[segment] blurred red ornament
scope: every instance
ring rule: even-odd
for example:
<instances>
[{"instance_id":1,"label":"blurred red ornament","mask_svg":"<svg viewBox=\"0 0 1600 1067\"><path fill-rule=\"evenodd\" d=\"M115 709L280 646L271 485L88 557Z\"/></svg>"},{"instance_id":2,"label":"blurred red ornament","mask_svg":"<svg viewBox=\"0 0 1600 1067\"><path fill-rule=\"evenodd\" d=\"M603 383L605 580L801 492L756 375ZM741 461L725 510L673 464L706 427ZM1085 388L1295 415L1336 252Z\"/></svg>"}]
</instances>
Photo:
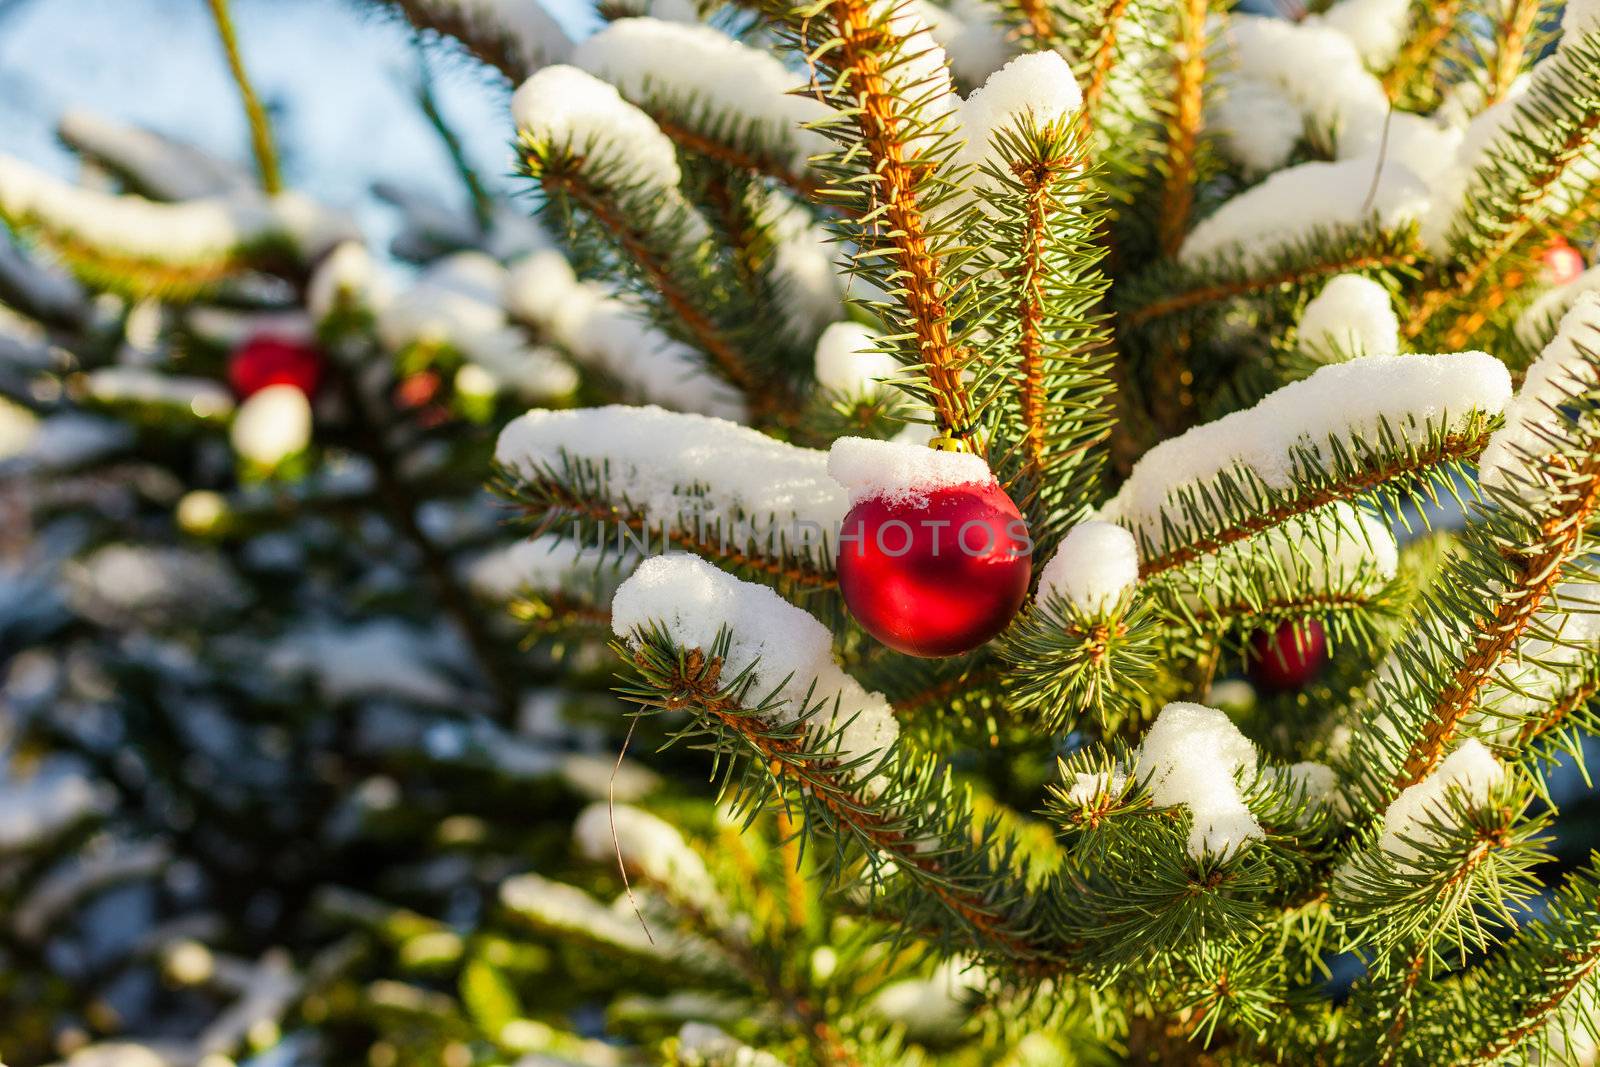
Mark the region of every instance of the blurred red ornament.
<instances>
[{"instance_id":1,"label":"blurred red ornament","mask_svg":"<svg viewBox=\"0 0 1600 1067\"><path fill-rule=\"evenodd\" d=\"M404 411L423 407L436 399L442 389L443 379L436 371L426 370L405 376L395 385L393 394L395 405Z\"/></svg>"},{"instance_id":2,"label":"blurred red ornament","mask_svg":"<svg viewBox=\"0 0 1600 1067\"><path fill-rule=\"evenodd\" d=\"M900 652L923 657L950 656L974 649L1000 632L1017 613L1027 593L1031 572L1031 541L1019 509L996 483L928 489L925 500L875 496L855 503L844 520L838 547L838 573L842 595L849 610L868 633Z\"/></svg>"},{"instance_id":3,"label":"blurred red ornament","mask_svg":"<svg viewBox=\"0 0 1600 1067\"><path fill-rule=\"evenodd\" d=\"M1273 632L1258 632L1251 637L1250 679L1258 688L1278 692L1298 690L1313 680L1327 659L1325 630L1317 620L1307 619L1282 624Z\"/></svg>"},{"instance_id":4,"label":"blurred red ornament","mask_svg":"<svg viewBox=\"0 0 1600 1067\"><path fill-rule=\"evenodd\" d=\"M251 337L234 350L230 357L227 370L230 384L239 399L245 399L272 385L286 384L294 386L309 398L315 395L326 369L326 360L317 348L305 341L263 334Z\"/></svg>"},{"instance_id":5,"label":"blurred red ornament","mask_svg":"<svg viewBox=\"0 0 1600 1067\"><path fill-rule=\"evenodd\" d=\"M1564 285L1576 279L1587 268L1582 254L1564 239L1556 238L1540 253L1541 269L1541 280L1546 284L1552 286Z\"/></svg>"}]
</instances>

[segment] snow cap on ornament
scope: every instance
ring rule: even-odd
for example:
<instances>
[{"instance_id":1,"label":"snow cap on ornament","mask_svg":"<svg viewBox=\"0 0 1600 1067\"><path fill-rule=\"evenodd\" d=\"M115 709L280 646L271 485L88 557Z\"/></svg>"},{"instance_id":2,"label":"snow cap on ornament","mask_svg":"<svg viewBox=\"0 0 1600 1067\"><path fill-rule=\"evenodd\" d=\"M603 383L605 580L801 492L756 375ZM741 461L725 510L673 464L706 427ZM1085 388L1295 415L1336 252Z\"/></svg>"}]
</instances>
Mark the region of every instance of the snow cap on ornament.
<instances>
[{"instance_id":1,"label":"snow cap on ornament","mask_svg":"<svg viewBox=\"0 0 1600 1067\"><path fill-rule=\"evenodd\" d=\"M840 591L850 612L867 632L898 652L924 657L944 657L972 650L998 634L1016 614L1026 596L1031 575L1031 542L1024 520L980 456L901 442L843 438L833 444L828 461L829 475L848 491L852 505L837 536Z\"/></svg>"},{"instance_id":2,"label":"snow cap on ornament","mask_svg":"<svg viewBox=\"0 0 1600 1067\"><path fill-rule=\"evenodd\" d=\"M847 437L835 440L829 452L827 473L846 490L853 505L869 500L881 500L896 505L925 506L932 491L960 486L981 486L994 484L995 480L985 460L977 455L900 442Z\"/></svg>"}]
</instances>

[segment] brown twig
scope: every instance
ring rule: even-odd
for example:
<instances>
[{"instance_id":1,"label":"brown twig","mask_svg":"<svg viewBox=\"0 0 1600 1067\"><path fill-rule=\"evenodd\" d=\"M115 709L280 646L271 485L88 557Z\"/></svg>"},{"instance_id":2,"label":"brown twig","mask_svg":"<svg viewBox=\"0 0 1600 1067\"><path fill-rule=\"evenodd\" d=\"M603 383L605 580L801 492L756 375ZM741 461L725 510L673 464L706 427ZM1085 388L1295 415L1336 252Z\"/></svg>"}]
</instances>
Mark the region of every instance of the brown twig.
<instances>
[{"instance_id":1,"label":"brown twig","mask_svg":"<svg viewBox=\"0 0 1600 1067\"><path fill-rule=\"evenodd\" d=\"M1561 579L1563 566L1581 546L1590 519L1600 501L1600 453L1587 455L1564 487L1561 510L1542 524L1543 547L1517 561L1506 585L1509 592L1488 618L1477 621L1473 646L1442 692L1436 698L1421 737L1413 743L1393 786L1396 793L1424 779L1439 762L1466 716L1475 707L1478 694L1491 681L1498 666L1511 653Z\"/></svg>"},{"instance_id":2,"label":"brown twig","mask_svg":"<svg viewBox=\"0 0 1600 1067\"><path fill-rule=\"evenodd\" d=\"M1203 87L1206 70L1206 32L1207 0L1184 0L1179 13L1180 37L1174 44L1174 64L1173 113L1167 125L1166 160L1163 189L1158 216L1158 233L1163 251L1168 257L1175 254L1188 231L1193 205L1200 132L1203 120Z\"/></svg>"}]
</instances>

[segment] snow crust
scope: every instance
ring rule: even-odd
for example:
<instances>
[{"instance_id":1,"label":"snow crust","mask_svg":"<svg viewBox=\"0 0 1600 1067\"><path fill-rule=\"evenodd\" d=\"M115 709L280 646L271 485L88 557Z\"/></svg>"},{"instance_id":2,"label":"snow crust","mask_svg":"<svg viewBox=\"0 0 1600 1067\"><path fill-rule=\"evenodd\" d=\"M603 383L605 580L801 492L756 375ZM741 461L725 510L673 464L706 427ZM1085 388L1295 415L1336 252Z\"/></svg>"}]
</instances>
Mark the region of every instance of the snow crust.
<instances>
[{"instance_id":1,"label":"snow crust","mask_svg":"<svg viewBox=\"0 0 1600 1067\"><path fill-rule=\"evenodd\" d=\"M1600 386L1592 361L1600 350L1600 293L1580 292L1561 321L1556 334L1524 376L1523 385L1515 398L1507 406L1504 424L1492 434L1479 460L1479 480L1484 485L1510 489L1529 477L1525 456L1538 457L1551 450L1551 441L1564 438L1559 410L1573 394Z\"/></svg>"},{"instance_id":2,"label":"snow crust","mask_svg":"<svg viewBox=\"0 0 1600 1067\"><path fill-rule=\"evenodd\" d=\"M634 182L674 189L680 184L681 174L672 142L646 113L623 99L615 87L574 66L558 65L540 70L518 88L512 99L512 111L517 128L524 134L560 149L570 149L573 153L602 155L607 166L616 165Z\"/></svg>"},{"instance_id":3,"label":"snow crust","mask_svg":"<svg viewBox=\"0 0 1600 1067\"><path fill-rule=\"evenodd\" d=\"M876 499L918 507L925 506L928 492L963 485L989 485L994 479L985 460L976 454L945 451L914 444L849 437L836 439L828 453L827 468L829 476L847 490L852 504L863 500Z\"/></svg>"},{"instance_id":4,"label":"snow crust","mask_svg":"<svg viewBox=\"0 0 1600 1067\"><path fill-rule=\"evenodd\" d=\"M1197 860L1205 856L1228 858L1249 842L1265 836L1263 830L1245 804L1237 777L1254 775L1258 751L1223 712L1199 704L1178 702L1165 705L1135 754L1135 771L1157 807L1185 806L1191 811L1192 823L1187 845L1189 854Z\"/></svg>"},{"instance_id":5,"label":"snow crust","mask_svg":"<svg viewBox=\"0 0 1600 1067\"><path fill-rule=\"evenodd\" d=\"M1331 279L1307 305L1299 322L1298 342L1301 349L1327 359L1401 352L1400 324L1388 291L1379 283L1360 274L1344 274Z\"/></svg>"},{"instance_id":6,"label":"snow crust","mask_svg":"<svg viewBox=\"0 0 1600 1067\"><path fill-rule=\"evenodd\" d=\"M1122 527L1110 522L1088 521L1072 527L1041 573L1036 601L1044 605L1052 595L1060 596L1077 609L1090 615L1109 611L1138 581L1138 549L1132 534Z\"/></svg>"},{"instance_id":7,"label":"snow crust","mask_svg":"<svg viewBox=\"0 0 1600 1067\"><path fill-rule=\"evenodd\" d=\"M512 421L501 433L496 450L497 461L528 478L537 477L543 469L563 470L563 457L605 465L612 501L640 509L653 525L692 529L697 514L705 521L738 513L764 528L770 518L786 534L799 522L814 523L831 536L848 510L847 496L828 475L828 453L785 444L751 429L710 417L664 411L659 407L614 406L556 411L533 410Z\"/></svg>"},{"instance_id":8,"label":"snow crust","mask_svg":"<svg viewBox=\"0 0 1600 1067\"><path fill-rule=\"evenodd\" d=\"M1474 412L1499 413L1511 397L1510 375L1501 361L1479 351L1438 355L1371 355L1323 367L1307 378L1275 390L1251 408L1235 412L1160 443L1141 458L1115 498L1102 511L1102 517L1158 534L1161 512L1180 490L1204 482L1237 465L1254 472L1271 488L1283 490L1293 485L1293 447L1313 445L1326 456L1330 438L1348 442L1361 435L1370 440L1382 419L1401 437L1416 433L1428 419L1459 428Z\"/></svg>"},{"instance_id":9,"label":"snow crust","mask_svg":"<svg viewBox=\"0 0 1600 1067\"><path fill-rule=\"evenodd\" d=\"M994 137L1002 132L1022 128L1027 123L1040 130L1065 123L1082 105L1082 93L1065 59L1055 52L1043 51L1018 56L990 75L980 88L974 90L960 106L959 115L966 143L961 152L962 161L974 164L989 162L1002 167L1004 163Z\"/></svg>"},{"instance_id":10,"label":"snow crust","mask_svg":"<svg viewBox=\"0 0 1600 1067\"><path fill-rule=\"evenodd\" d=\"M1319 16L1323 24L1340 33L1350 40L1367 66L1377 69L1388 67L1397 55L1411 21L1411 0L1339 0Z\"/></svg>"},{"instance_id":11,"label":"snow crust","mask_svg":"<svg viewBox=\"0 0 1600 1067\"><path fill-rule=\"evenodd\" d=\"M784 702L770 713L779 722L792 722L820 701L824 708L805 725L808 731L819 737L842 728L839 751L841 761L866 757L869 769L898 738L898 724L885 696L867 691L841 669L833 655L831 632L807 612L785 601L768 587L740 580L693 556L669 555L645 560L617 591L612 606L614 632L628 640L638 631L659 624L681 648L710 650L723 627L732 635L721 676L728 683L753 666L749 701L761 700L769 694Z\"/></svg>"},{"instance_id":12,"label":"snow crust","mask_svg":"<svg viewBox=\"0 0 1600 1067\"><path fill-rule=\"evenodd\" d=\"M618 849L625 865L664 887L673 895L704 908L719 907L717 891L702 856L691 848L677 829L655 815L629 804L596 802L585 808L574 823L573 834L579 853L589 861L615 863Z\"/></svg>"},{"instance_id":13,"label":"snow crust","mask_svg":"<svg viewBox=\"0 0 1600 1067\"><path fill-rule=\"evenodd\" d=\"M270 468L309 447L312 436L312 412L309 400L299 388L290 384L278 384L266 387L253 394L238 407L230 431L230 440L236 453L253 463Z\"/></svg>"},{"instance_id":14,"label":"snow crust","mask_svg":"<svg viewBox=\"0 0 1600 1067\"><path fill-rule=\"evenodd\" d=\"M1493 788L1504 779L1504 768L1482 743L1469 738L1443 760L1428 777L1401 792L1384 812L1379 847L1404 863L1419 859L1424 852L1406 839L1426 845L1439 840L1439 834L1428 826L1430 822L1449 823L1451 819L1447 798L1453 795L1475 805L1484 804Z\"/></svg>"},{"instance_id":15,"label":"snow crust","mask_svg":"<svg viewBox=\"0 0 1600 1067\"><path fill-rule=\"evenodd\" d=\"M1553 326L1557 326L1577 301L1580 295L1586 293L1600 293L1600 264L1589 268L1568 283L1550 289L1539 296L1518 319L1516 330L1519 339L1530 347L1538 347L1543 339L1549 335Z\"/></svg>"},{"instance_id":16,"label":"snow crust","mask_svg":"<svg viewBox=\"0 0 1600 1067\"><path fill-rule=\"evenodd\" d=\"M892 355L881 350L882 334L858 323L846 321L832 324L824 330L817 343L815 354L815 376L819 385L848 396L874 397L885 389L884 381L898 375L901 366Z\"/></svg>"}]
</instances>

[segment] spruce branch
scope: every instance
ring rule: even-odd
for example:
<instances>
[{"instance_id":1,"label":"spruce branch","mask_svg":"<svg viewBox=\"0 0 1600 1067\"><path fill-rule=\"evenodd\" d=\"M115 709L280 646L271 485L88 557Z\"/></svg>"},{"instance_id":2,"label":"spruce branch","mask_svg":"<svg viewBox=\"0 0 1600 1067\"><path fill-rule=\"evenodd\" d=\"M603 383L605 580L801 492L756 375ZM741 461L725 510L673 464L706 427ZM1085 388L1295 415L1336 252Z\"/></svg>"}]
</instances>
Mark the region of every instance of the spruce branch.
<instances>
[{"instance_id":1,"label":"spruce branch","mask_svg":"<svg viewBox=\"0 0 1600 1067\"><path fill-rule=\"evenodd\" d=\"M856 872L876 883L891 867L897 875L878 889L903 898L902 922L943 931L952 924L969 947L1018 971L1039 975L1054 973L1064 962L1065 946L1056 944L1029 914L1038 901L1008 873L1014 867L1005 855L991 856L994 828L972 825L970 809L932 760L900 750L875 757L871 767L860 758L840 761L833 738L808 736L807 722L829 712L821 703L784 711L788 723L774 721L774 696L752 692L750 667L731 679L722 676L730 636L724 627L710 649L680 649L660 627L635 632L619 651L635 669L639 681L618 691L646 712L689 711L693 717L686 731L718 755L723 782L735 790L738 805L771 803L799 809L806 834L829 841L837 878L853 850L860 850L868 869ZM871 786L866 774L888 774L885 786Z\"/></svg>"},{"instance_id":2,"label":"spruce branch","mask_svg":"<svg viewBox=\"0 0 1600 1067\"><path fill-rule=\"evenodd\" d=\"M1594 856L1583 868L1570 874L1542 918L1526 925L1503 951L1474 972L1425 993L1417 1022L1419 1048L1426 1048L1435 1062L1467 1067L1501 1062L1522 1052L1546 1049L1549 1037L1565 1028L1582 1032L1586 1007L1593 1002L1600 974L1600 886Z\"/></svg>"},{"instance_id":3,"label":"spruce branch","mask_svg":"<svg viewBox=\"0 0 1600 1067\"><path fill-rule=\"evenodd\" d=\"M962 375L973 357L957 330L961 296L947 211L938 217L951 192L947 183L956 124L948 117L950 89L942 58L926 30L903 37L894 22L917 17L898 1L876 4L863 0L833 0L814 11L790 12L787 32L813 71L812 89L837 110L837 118L822 129L840 145L838 154L817 164L829 181L821 193L824 202L851 205L854 216L839 230L857 245L855 268L896 299L884 310L897 338L905 341L903 361L919 368L925 379L922 389L899 382L931 406L943 435L964 440L974 435L976 412Z\"/></svg>"},{"instance_id":4,"label":"spruce branch","mask_svg":"<svg viewBox=\"0 0 1600 1067\"><path fill-rule=\"evenodd\" d=\"M1424 84L1431 74L1440 47L1454 30L1464 0L1413 0L1410 23L1412 28L1395 61L1382 78L1385 91L1391 100L1401 101L1422 98L1432 86Z\"/></svg>"},{"instance_id":5,"label":"spruce branch","mask_svg":"<svg viewBox=\"0 0 1600 1067\"><path fill-rule=\"evenodd\" d=\"M1267 265L1244 265L1221 258L1189 268L1165 263L1124 285L1119 301L1119 325L1129 329L1141 328L1158 321L1189 314L1232 299L1304 288L1338 274L1380 271L1406 271L1420 260L1414 229L1397 232L1326 232L1309 235L1296 245L1278 252Z\"/></svg>"},{"instance_id":6,"label":"spruce branch","mask_svg":"<svg viewBox=\"0 0 1600 1067\"><path fill-rule=\"evenodd\" d=\"M1161 249L1169 256L1175 254L1188 231L1193 206L1198 167L1207 46L1206 24L1210 7L1209 0L1179 0L1177 14L1178 31L1174 44L1173 93L1168 103L1172 112L1165 117L1165 149L1160 167L1163 183L1157 221L1157 231Z\"/></svg>"},{"instance_id":7,"label":"spruce branch","mask_svg":"<svg viewBox=\"0 0 1600 1067\"><path fill-rule=\"evenodd\" d=\"M1500 15L1494 27L1493 40L1493 61L1488 64L1490 77L1484 100L1486 106L1490 106L1502 99L1522 73L1531 49L1534 26L1543 6L1539 0L1509 0L1500 7Z\"/></svg>"},{"instance_id":8,"label":"spruce branch","mask_svg":"<svg viewBox=\"0 0 1600 1067\"><path fill-rule=\"evenodd\" d=\"M1093 128L1108 87L1111 74L1116 63L1123 20L1128 12L1131 0L1104 0L1104 5L1093 22L1097 29L1087 63L1087 75L1083 83L1084 119L1086 126Z\"/></svg>"},{"instance_id":9,"label":"spruce branch","mask_svg":"<svg viewBox=\"0 0 1600 1067\"><path fill-rule=\"evenodd\" d=\"M228 0L207 0L222 44L229 68L247 118L252 146L260 176L262 190L269 196L278 194L283 188L278 159L267 114L249 77L239 47Z\"/></svg>"},{"instance_id":10,"label":"spruce branch","mask_svg":"<svg viewBox=\"0 0 1600 1067\"><path fill-rule=\"evenodd\" d=\"M1450 233L1450 262L1432 279L1404 326L1405 337L1416 338L1429 331L1441 334L1446 344L1462 345L1519 289L1535 277L1526 260L1538 250L1532 245L1543 232L1560 232L1566 219L1592 210L1591 202L1600 195L1592 185L1593 169L1600 156L1600 82L1600 34L1591 34L1578 41L1565 43L1541 68L1525 96L1516 102L1516 117L1490 148L1471 179L1464 207ZM1435 321L1448 313L1447 328L1440 331Z\"/></svg>"},{"instance_id":11,"label":"spruce branch","mask_svg":"<svg viewBox=\"0 0 1600 1067\"><path fill-rule=\"evenodd\" d=\"M1031 123L998 132L978 179L985 183L978 209L993 236L988 253L993 267L972 281L978 303L992 304L984 363L973 368L969 385L987 428L990 464L1027 514L1036 539L1047 545L1085 512L1098 493L1106 441L1111 431L1110 338L1097 312L1109 284L1098 267L1103 253L1094 236L1103 219L1100 194L1084 165L1085 137L1078 124L1068 121L1039 128Z\"/></svg>"},{"instance_id":12,"label":"spruce branch","mask_svg":"<svg viewBox=\"0 0 1600 1067\"><path fill-rule=\"evenodd\" d=\"M611 488L605 466L579 457L566 457L559 468L547 467L530 477L502 468L492 477L491 486L519 512L531 535L554 531L570 534L584 543L626 547L633 543L619 528L633 535L646 550L654 534L672 545L714 562L744 578L772 584L790 598L803 599L838 589L827 546L797 545L771 516L759 517L737 512L709 516L697 503L698 493L693 486L683 488L681 509L673 521L662 521ZM807 600L808 608L820 606Z\"/></svg>"},{"instance_id":13,"label":"spruce branch","mask_svg":"<svg viewBox=\"0 0 1600 1067\"><path fill-rule=\"evenodd\" d=\"M1420 425L1398 426L1385 418L1374 435L1344 442L1331 439L1322 445L1297 444L1291 465L1297 476L1289 489L1273 489L1248 470L1228 471L1205 484L1183 488L1166 512L1159 537L1138 530L1141 547L1140 578L1153 578L1270 530L1314 510L1340 502L1372 501L1385 513L1401 516L1407 507L1437 502L1440 492L1454 497L1465 462L1475 459L1488 441L1492 418L1478 415L1463 427L1452 427L1450 418L1426 420Z\"/></svg>"},{"instance_id":14,"label":"spruce branch","mask_svg":"<svg viewBox=\"0 0 1600 1067\"><path fill-rule=\"evenodd\" d=\"M1392 784L1395 792L1414 784L1433 770L1445 753L1484 689L1533 624L1541 607L1551 598L1563 576L1563 568L1587 547L1586 535L1600 497L1600 452L1591 452L1571 467L1554 474L1560 485L1558 505L1542 515L1535 544L1527 547L1515 540L1500 540L1498 548L1510 564L1494 609L1488 616L1474 620L1471 642L1460 663L1432 702L1423 731L1412 743Z\"/></svg>"}]
</instances>

